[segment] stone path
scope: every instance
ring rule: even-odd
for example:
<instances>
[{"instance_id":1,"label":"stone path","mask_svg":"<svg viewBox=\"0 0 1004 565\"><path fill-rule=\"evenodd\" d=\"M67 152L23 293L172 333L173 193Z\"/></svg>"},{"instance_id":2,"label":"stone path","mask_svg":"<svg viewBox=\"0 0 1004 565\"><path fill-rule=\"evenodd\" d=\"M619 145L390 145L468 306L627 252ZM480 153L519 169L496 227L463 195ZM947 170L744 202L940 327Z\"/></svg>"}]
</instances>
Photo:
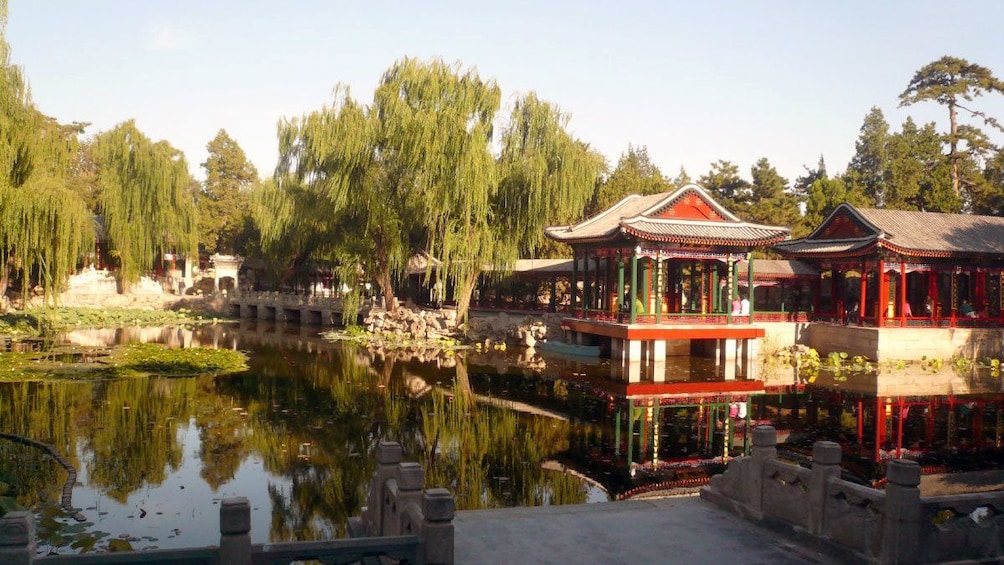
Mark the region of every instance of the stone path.
<instances>
[{"instance_id":1,"label":"stone path","mask_svg":"<svg viewBox=\"0 0 1004 565\"><path fill-rule=\"evenodd\" d=\"M815 563L824 564L843 563L843 559L822 553L724 511L694 496L686 497L576 505L458 512L455 518L455 561L458 565L475 564L660 564L664 563L709 564L765 564L776 565Z\"/></svg>"}]
</instances>

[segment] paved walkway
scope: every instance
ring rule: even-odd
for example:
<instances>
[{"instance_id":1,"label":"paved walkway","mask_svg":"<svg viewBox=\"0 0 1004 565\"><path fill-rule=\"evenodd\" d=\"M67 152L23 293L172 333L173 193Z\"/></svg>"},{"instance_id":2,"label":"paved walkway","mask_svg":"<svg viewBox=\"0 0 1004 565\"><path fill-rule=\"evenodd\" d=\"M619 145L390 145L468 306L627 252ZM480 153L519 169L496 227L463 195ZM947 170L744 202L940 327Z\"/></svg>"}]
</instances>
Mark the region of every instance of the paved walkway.
<instances>
[{"instance_id":1,"label":"paved walkway","mask_svg":"<svg viewBox=\"0 0 1004 565\"><path fill-rule=\"evenodd\" d=\"M670 563L695 564L763 564L775 565L812 563L831 564L843 561L803 546L782 535L744 520L694 496L577 505L457 512L455 519L455 561L458 565L479 564L638 564L653 565Z\"/></svg>"}]
</instances>

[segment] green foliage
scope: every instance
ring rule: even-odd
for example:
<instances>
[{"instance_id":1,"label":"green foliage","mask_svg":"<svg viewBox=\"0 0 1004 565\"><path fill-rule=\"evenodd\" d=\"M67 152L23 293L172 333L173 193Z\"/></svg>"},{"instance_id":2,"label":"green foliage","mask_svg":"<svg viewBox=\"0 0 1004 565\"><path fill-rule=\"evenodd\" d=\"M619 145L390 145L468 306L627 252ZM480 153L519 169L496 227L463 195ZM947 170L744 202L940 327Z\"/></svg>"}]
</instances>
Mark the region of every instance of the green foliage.
<instances>
[{"instance_id":1,"label":"green foliage","mask_svg":"<svg viewBox=\"0 0 1004 565\"><path fill-rule=\"evenodd\" d=\"M35 336L58 331L82 328L113 327L132 325L167 325L205 321L209 321L200 314L186 309L172 310L152 310L121 308L100 308L69 307L47 308L33 308L0 316L0 335L23 336Z\"/></svg>"},{"instance_id":2,"label":"green foliage","mask_svg":"<svg viewBox=\"0 0 1004 565\"><path fill-rule=\"evenodd\" d=\"M175 377L209 374L220 375L246 370L246 354L234 350L193 348L173 349L160 344L132 344L107 348L61 348L57 350L37 352L12 352L0 354L0 380L12 381L58 379L98 379L119 378L152 375Z\"/></svg>"},{"instance_id":3,"label":"green foliage","mask_svg":"<svg viewBox=\"0 0 1004 565\"><path fill-rule=\"evenodd\" d=\"M252 186L258 181L258 173L236 141L221 129L213 140L207 144L208 158L201 166L206 170L206 179L197 196L199 244L207 253L248 253L241 243L248 243L245 231L248 225L248 195Z\"/></svg>"},{"instance_id":4,"label":"green foliage","mask_svg":"<svg viewBox=\"0 0 1004 565\"><path fill-rule=\"evenodd\" d=\"M760 158L751 169L752 184L749 197L751 205L747 214L746 219L753 222L776 226L795 226L801 218L798 199L789 189L787 179L780 176L776 170L766 158Z\"/></svg>"},{"instance_id":5,"label":"green foliage","mask_svg":"<svg viewBox=\"0 0 1004 565\"><path fill-rule=\"evenodd\" d=\"M113 350L107 361L117 368L116 375L130 375L190 376L204 374L214 374L218 375L239 372L247 369L246 356L243 352L225 349L189 348L169 348L160 344L133 344Z\"/></svg>"},{"instance_id":6,"label":"green foliage","mask_svg":"<svg viewBox=\"0 0 1004 565\"><path fill-rule=\"evenodd\" d=\"M699 179L697 183L710 192L717 201L738 216L745 217L748 212L749 204L749 194L750 188L749 183L740 177L738 167L729 161L719 160L711 165L710 171Z\"/></svg>"},{"instance_id":7,"label":"green foliage","mask_svg":"<svg viewBox=\"0 0 1004 565\"><path fill-rule=\"evenodd\" d=\"M884 206L895 209L932 211L954 213L960 211L961 203L952 190L948 166L941 151L941 140L932 122L918 129L911 118L907 118L902 127L902 131L890 137L888 149L889 161L886 173L886 189L883 199Z\"/></svg>"},{"instance_id":8,"label":"green foliage","mask_svg":"<svg viewBox=\"0 0 1004 565\"><path fill-rule=\"evenodd\" d=\"M192 257L197 253L197 215L190 187L191 181L184 156L165 141L154 143L139 131L134 122L130 120L98 135L95 141L95 156L99 169L100 202L103 213L105 230L111 249L119 264L117 275L124 290L147 270L166 252L176 252Z\"/></svg>"},{"instance_id":9,"label":"green foliage","mask_svg":"<svg viewBox=\"0 0 1004 565\"><path fill-rule=\"evenodd\" d=\"M91 215L80 196L66 188L66 179L77 158L76 127L61 125L41 114L32 103L21 70L9 62L9 51L4 34L6 22L6 0L0 4L0 294L5 293L11 276L20 272L23 290L40 283L47 290L62 290L67 277L84 251L93 248L94 226Z\"/></svg>"},{"instance_id":10,"label":"green foliage","mask_svg":"<svg viewBox=\"0 0 1004 565\"><path fill-rule=\"evenodd\" d=\"M889 126L881 110L877 107L873 107L866 116L860 129L860 133L855 146L856 151L848 167L845 180L852 190L863 194L867 201L881 205L885 192L886 172L888 160Z\"/></svg>"},{"instance_id":11,"label":"green foliage","mask_svg":"<svg viewBox=\"0 0 1004 565\"><path fill-rule=\"evenodd\" d=\"M1004 83L993 76L989 69L955 57L945 56L924 66L916 72L904 92L900 94L900 107L926 101L934 101L948 108L950 128L945 138L949 145L948 159L952 188L957 199L964 201L969 199L966 193L972 184L963 173L963 162L966 158L966 153L986 147L986 136L976 127L958 123L958 114L960 110L972 117L981 119L985 125L1004 131L1004 129L996 118L968 106L973 99L988 93L1004 94Z\"/></svg>"},{"instance_id":12,"label":"green foliage","mask_svg":"<svg viewBox=\"0 0 1004 565\"><path fill-rule=\"evenodd\" d=\"M344 88L337 89L335 105L280 124L280 161L274 185L265 185L252 199L253 213L267 247L285 243L290 257L326 256L343 266L345 274L355 278L357 265L378 283L389 307L394 307L394 284L403 276L408 258L425 251L442 262L440 268L426 276L453 279L462 316L478 276L487 263L502 272L522 254L531 254L542 245L544 226L581 214L603 163L597 156L565 131L567 116L532 94L519 98L499 139L494 126L501 93L493 81L484 81L474 72L436 60L426 63L404 58L385 73L369 107L358 104ZM496 142L501 150L497 157L490 151Z\"/></svg>"},{"instance_id":13,"label":"green foliage","mask_svg":"<svg viewBox=\"0 0 1004 565\"><path fill-rule=\"evenodd\" d=\"M607 209L625 197L633 194L642 195L649 195L667 191L673 188L672 182L664 178L660 170L651 160L646 146L638 148L629 145L627 152L622 154L614 171L602 182L597 186L597 190L585 215L594 215Z\"/></svg>"}]
</instances>

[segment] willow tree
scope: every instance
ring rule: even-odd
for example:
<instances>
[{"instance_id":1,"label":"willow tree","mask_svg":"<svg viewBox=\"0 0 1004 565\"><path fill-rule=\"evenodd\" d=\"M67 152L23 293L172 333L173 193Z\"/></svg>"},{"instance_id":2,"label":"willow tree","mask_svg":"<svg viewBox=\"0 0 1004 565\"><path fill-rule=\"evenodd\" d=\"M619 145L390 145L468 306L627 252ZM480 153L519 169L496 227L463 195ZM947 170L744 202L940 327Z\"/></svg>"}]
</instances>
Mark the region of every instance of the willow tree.
<instances>
[{"instance_id":1,"label":"willow tree","mask_svg":"<svg viewBox=\"0 0 1004 565\"><path fill-rule=\"evenodd\" d=\"M960 149L960 143L965 143L971 148L983 146L984 135L978 128L959 124L958 118L959 110L980 119L987 125L1004 132L998 119L968 105L975 97L994 92L1004 95L1004 83L995 77L989 69L955 57L945 56L926 65L917 71L904 92L900 96L900 106L907 106L918 102L932 100L947 107L949 114L949 129L947 140L950 148L948 155L952 185L957 197L962 197L961 188L962 180L960 172L965 155Z\"/></svg>"},{"instance_id":2,"label":"willow tree","mask_svg":"<svg viewBox=\"0 0 1004 565\"><path fill-rule=\"evenodd\" d=\"M98 167L99 200L111 254L118 262L116 277L120 292L124 292L166 252L178 252L192 257L197 251L197 217L190 187L191 179L184 156L165 141L153 142L137 129L134 122L130 120L98 135L95 141L95 157Z\"/></svg>"},{"instance_id":3,"label":"willow tree","mask_svg":"<svg viewBox=\"0 0 1004 565\"><path fill-rule=\"evenodd\" d=\"M21 70L9 62L9 52L4 33L7 9L6 0L0 0L0 266L0 296L5 295L12 273L21 271L22 291L37 283L45 287L47 300L64 285L67 275L85 251L93 247L94 227L91 214L80 196L67 188L67 179L79 153L76 135L80 128L75 125L64 126L41 114L32 104Z\"/></svg>"},{"instance_id":4,"label":"willow tree","mask_svg":"<svg viewBox=\"0 0 1004 565\"><path fill-rule=\"evenodd\" d=\"M475 234L475 241L480 241L483 251L476 248L469 253L483 252L483 257L490 259L493 272L498 276L507 273L519 257L533 256L544 243L544 227L579 219L594 193L594 188L605 165L603 157L567 132L569 117L553 105L530 93L517 100L502 135L501 152L496 161L499 178L498 190L490 200L489 220ZM452 267L460 284L456 285L458 318L466 317L482 263L473 254L471 259ZM452 239L456 247L464 248L463 234L457 232Z\"/></svg>"},{"instance_id":5,"label":"willow tree","mask_svg":"<svg viewBox=\"0 0 1004 565\"><path fill-rule=\"evenodd\" d=\"M457 66L438 61L427 63L405 58L387 71L375 94L373 109L380 118L382 142L380 149L393 157L391 172L402 166L409 184L399 200L404 210L419 212L408 215L424 232L424 249L441 261L441 267L432 274L439 283L444 277L453 280L461 319L466 313L465 301L484 266L498 256L500 242L494 229L500 219L495 212L501 174L490 148L493 138L493 123L500 106L501 92L493 80L484 81L472 70L463 71Z\"/></svg>"},{"instance_id":6,"label":"willow tree","mask_svg":"<svg viewBox=\"0 0 1004 565\"><path fill-rule=\"evenodd\" d=\"M460 316L465 316L473 288L486 265L504 271L522 253L532 253L542 241L544 225L580 213L593 189L603 161L564 131L568 117L531 95L518 100L501 138L496 140L494 123L500 107L500 90L493 81L481 79L475 72L436 60L425 62L404 58L385 72L369 106L359 104L340 88L334 105L279 125L280 161L277 191L256 198L256 215L263 223L262 232L265 242L287 239L286 233L307 218L337 253L348 269L358 265L377 281L389 309L396 306L394 287L404 274L409 257L423 250L441 261L441 268L427 273L429 279L453 281ZM491 150L496 142L502 148L498 156Z\"/></svg>"},{"instance_id":7,"label":"willow tree","mask_svg":"<svg viewBox=\"0 0 1004 565\"><path fill-rule=\"evenodd\" d=\"M395 305L393 284L396 273L402 272L409 253L408 232L412 223L403 219L408 211L406 193L411 183L407 168L394 162L394 153L381 149L381 129L375 114L352 99L347 90L338 87L335 105L278 124L280 160L274 180L255 192L252 199L252 214L261 232L263 246L271 257L287 257L284 279L311 258L329 260L335 267L338 278L351 289L346 298L349 302L358 301L360 269L375 276L389 308Z\"/></svg>"}]
</instances>

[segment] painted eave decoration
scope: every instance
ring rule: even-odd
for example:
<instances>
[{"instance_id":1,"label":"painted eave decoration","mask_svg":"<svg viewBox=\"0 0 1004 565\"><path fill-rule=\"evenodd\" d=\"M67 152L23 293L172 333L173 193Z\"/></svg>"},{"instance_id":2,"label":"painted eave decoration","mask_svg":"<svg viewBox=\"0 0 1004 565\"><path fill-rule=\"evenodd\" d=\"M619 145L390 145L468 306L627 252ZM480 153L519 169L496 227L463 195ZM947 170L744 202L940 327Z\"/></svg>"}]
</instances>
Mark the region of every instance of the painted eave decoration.
<instances>
[{"instance_id":1,"label":"painted eave decoration","mask_svg":"<svg viewBox=\"0 0 1004 565\"><path fill-rule=\"evenodd\" d=\"M698 245L743 246L759 246L772 245L788 239L789 229L782 227L768 226L744 222L712 199L702 187L690 184L675 191L647 196L634 195L625 198L605 211L577 224L547 228L546 235L556 240L571 243L601 242L614 240L624 236L645 241Z\"/></svg>"}]
</instances>

